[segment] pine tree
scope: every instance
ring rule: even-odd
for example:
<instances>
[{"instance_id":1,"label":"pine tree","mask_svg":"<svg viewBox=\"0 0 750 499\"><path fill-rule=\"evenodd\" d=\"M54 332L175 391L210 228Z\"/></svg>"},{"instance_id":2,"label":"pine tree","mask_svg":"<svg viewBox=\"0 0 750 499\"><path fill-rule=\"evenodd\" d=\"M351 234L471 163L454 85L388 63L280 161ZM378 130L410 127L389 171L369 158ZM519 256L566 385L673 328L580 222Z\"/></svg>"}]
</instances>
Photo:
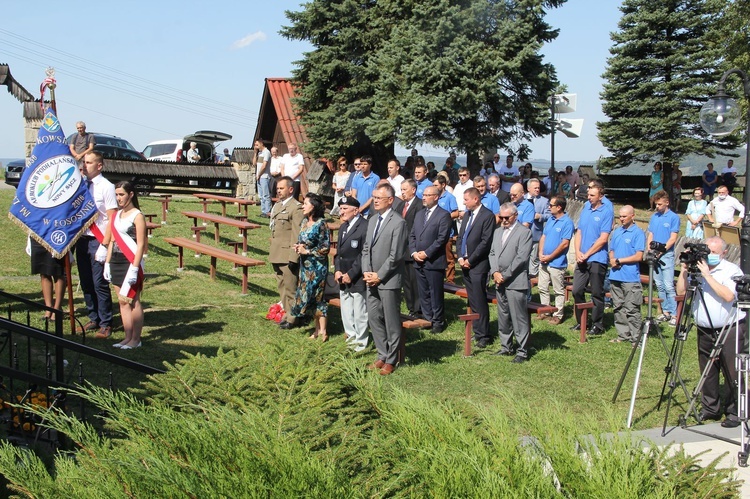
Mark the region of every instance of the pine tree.
<instances>
[{"instance_id":1,"label":"pine tree","mask_svg":"<svg viewBox=\"0 0 750 499\"><path fill-rule=\"evenodd\" d=\"M721 0L625 0L621 8L622 15L618 31L612 34L613 45L604 76L607 82L601 94L604 112L611 120L597 123L599 138L612 154L610 167L624 167L635 161L647 162L654 156L677 161L692 152L710 156L736 148L737 139L735 135L717 140L703 132L698 117L700 108L709 96L714 93L723 68L722 50L723 46L718 23L725 2Z\"/></svg>"},{"instance_id":2,"label":"pine tree","mask_svg":"<svg viewBox=\"0 0 750 499\"><path fill-rule=\"evenodd\" d=\"M313 0L300 12L286 12L292 24L281 31L288 38L309 41L314 47L298 64L294 76L299 86L296 104L310 139L307 146L316 154L326 154L370 144L392 147L395 141L409 145L428 144L454 148L466 152L502 147L526 154L523 142L547 132L547 100L557 82L554 67L544 63L539 51L543 43L553 40L559 33L544 21L545 9L561 6L565 0L525 0L514 2L483 0L383 0L379 1Z\"/></svg>"}]
</instances>

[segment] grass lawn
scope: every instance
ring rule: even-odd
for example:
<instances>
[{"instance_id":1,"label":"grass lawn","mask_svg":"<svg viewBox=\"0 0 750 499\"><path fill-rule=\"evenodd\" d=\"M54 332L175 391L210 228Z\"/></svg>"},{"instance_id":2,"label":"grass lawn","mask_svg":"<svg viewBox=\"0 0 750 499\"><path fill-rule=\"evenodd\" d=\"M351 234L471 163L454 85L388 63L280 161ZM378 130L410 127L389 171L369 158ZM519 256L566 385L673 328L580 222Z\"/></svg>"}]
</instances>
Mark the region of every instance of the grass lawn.
<instances>
[{"instance_id":1,"label":"grass lawn","mask_svg":"<svg viewBox=\"0 0 750 499\"><path fill-rule=\"evenodd\" d=\"M406 391L463 406L501 406L508 398L524 401L533 408L556 405L573 415L592 415L605 423L615 418L624 428L637 360L633 363L617 402L612 405L611 398L631 349L627 344L611 344L608 340L615 337L611 309L605 315L606 334L585 344L578 344L578 333L568 330L572 323L570 306L566 311L567 320L557 327L532 319L534 356L523 365L511 364L510 358L490 355L499 348L494 345L470 358L463 358L463 323L451 319L465 311L465 301L452 295L445 295L450 327L437 336L427 331L407 330L406 364L382 381ZM240 296L241 273L226 262L218 262L217 280L211 281L208 275L209 258L195 258L186 250L186 270L177 272L177 250L162 241L165 236L190 236L191 220L181 215L180 211L201 209L198 200L191 197L178 197L171 202L167 225L156 230L149 242L149 254L146 264L147 280L143 297L145 311L144 347L123 353L136 361L155 366L174 362L186 353L213 355L219 350L241 349L269 343L308 342L309 330L284 331L263 317L269 306L277 300L275 277L270 266L249 269L250 290L248 296ZM29 259L25 253L25 234L5 216L0 218L0 232L3 242L0 257L0 290L41 301L38 276L29 276ZM634 427L643 429L662 425L665 409L657 410L668 358L657 337L649 338L635 409ZM249 233L249 256L266 259L270 231L257 206L251 208L251 219L264 227ZM695 334L692 330L684 348L681 371L688 390L692 391L699 378ZM329 315L330 342L340 344L344 342L338 309L331 308ZM684 392L678 387L668 421L674 426L687 407ZM115 332L110 340L89 340L89 344L114 353L120 352L110 346L123 336L118 314L115 319ZM143 213L161 213L161 204L149 197L140 200ZM0 190L0 209L6 214L15 190ZM136 387L142 378L132 376L119 379L118 388ZM234 230L223 228L222 243L239 240ZM79 289L73 294L79 314L84 311L82 294ZM672 345L673 328L661 326L668 348ZM373 350L358 356L363 366L374 359ZM214 245L211 226L201 241ZM638 217L647 219L650 213L639 210ZM496 327L496 310L492 310L492 327ZM220 213L220 205L210 206L211 211Z\"/></svg>"}]
</instances>

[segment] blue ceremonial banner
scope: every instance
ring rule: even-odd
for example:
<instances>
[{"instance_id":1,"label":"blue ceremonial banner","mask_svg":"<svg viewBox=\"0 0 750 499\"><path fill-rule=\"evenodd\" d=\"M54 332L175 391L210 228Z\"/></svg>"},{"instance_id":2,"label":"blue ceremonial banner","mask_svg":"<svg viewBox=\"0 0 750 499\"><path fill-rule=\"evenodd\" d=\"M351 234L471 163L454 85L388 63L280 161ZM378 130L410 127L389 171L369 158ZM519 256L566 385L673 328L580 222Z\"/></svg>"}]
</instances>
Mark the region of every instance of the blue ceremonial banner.
<instances>
[{"instance_id":1,"label":"blue ceremonial banner","mask_svg":"<svg viewBox=\"0 0 750 499\"><path fill-rule=\"evenodd\" d=\"M98 213L93 199L79 170L76 160L72 157L60 124L55 114L51 109L47 109L36 143L20 181L10 208L9 218L24 229L56 258L61 258L72 248L76 241L95 220Z\"/></svg>"}]
</instances>

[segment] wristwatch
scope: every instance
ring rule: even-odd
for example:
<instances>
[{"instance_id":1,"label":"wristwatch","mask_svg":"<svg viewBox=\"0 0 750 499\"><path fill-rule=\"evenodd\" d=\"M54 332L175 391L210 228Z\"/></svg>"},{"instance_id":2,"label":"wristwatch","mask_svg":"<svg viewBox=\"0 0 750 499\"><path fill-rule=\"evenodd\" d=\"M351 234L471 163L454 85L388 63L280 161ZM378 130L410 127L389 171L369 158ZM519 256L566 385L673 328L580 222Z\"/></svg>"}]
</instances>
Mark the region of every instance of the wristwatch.
<instances>
[{"instance_id":1,"label":"wristwatch","mask_svg":"<svg viewBox=\"0 0 750 499\"><path fill-rule=\"evenodd\" d=\"M619 259L616 259L615 262L616 266L621 266L621 264Z\"/></svg>"}]
</instances>

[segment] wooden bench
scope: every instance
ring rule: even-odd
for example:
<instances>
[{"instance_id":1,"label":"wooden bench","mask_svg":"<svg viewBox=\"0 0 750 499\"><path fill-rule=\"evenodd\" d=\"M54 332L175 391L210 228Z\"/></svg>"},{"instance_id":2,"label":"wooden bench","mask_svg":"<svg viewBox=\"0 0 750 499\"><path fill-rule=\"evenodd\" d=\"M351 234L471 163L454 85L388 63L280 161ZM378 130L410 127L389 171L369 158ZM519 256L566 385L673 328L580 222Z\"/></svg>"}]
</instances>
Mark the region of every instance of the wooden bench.
<instances>
[{"instance_id":1,"label":"wooden bench","mask_svg":"<svg viewBox=\"0 0 750 499\"><path fill-rule=\"evenodd\" d=\"M248 206L256 203L251 200L232 197L205 193L195 193L192 195L200 200L203 206L203 212L207 213L208 204L213 201L221 203L222 207L222 216L225 217L227 216L226 204L236 204L238 208L238 214L243 214L243 207L244 209L244 215L245 221L248 217Z\"/></svg>"},{"instance_id":2,"label":"wooden bench","mask_svg":"<svg viewBox=\"0 0 750 499\"><path fill-rule=\"evenodd\" d=\"M148 237L151 238L153 233L153 230L157 229L161 227L161 224L154 223L149 221L150 222L146 222L147 234Z\"/></svg>"},{"instance_id":3,"label":"wooden bench","mask_svg":"<svg viewBox=\"0 0 750 499\"><path fill-rule=\"evenodd\" d=\"M414 318L405 314L401 314L402 329L426 329L431 327L431 323L427 320ZM399 364L403 364L405 357L405 334L402 333L398 350L398 360ZM332 298L328 298L328 305L335 307L340 308L340 298L330 297Z\"/></svg>"},{"instance_id":4,"label":"wooden bench","mask_svg":"<svg viewBox=\"0 0 750 499\"><path fill-rule=\"evenodd\" d=\"M594 308L593 302L584 302L582 303L575 304L575 308L581 311L580 334L579 342L584 344L587 340L587 329L588 311ZM679 318L682 306L681 304L684 299L683 294L676 298L678 299L678 308L676 316ZM663 300L654 296L653 301L654 304L663 302ZM648 297L644 295L643 300L644 305L648 305ZM604 296L611 297L609 292Z\"/></svg>"},{"instance_id":5,"label":"wooden bench","mask_svg":"<svg viewBox=\"0 0 750 499\"><path fill-rule=\"evenodd\" d=\"M170 195L161 195L159 201L162 205L162 219L161 224L167 224L167 216L170 200L171 202L172 196Z\"/></svg>"},{"instance_id":6,"label":"wooden bench","mask_svg":"<svg viewBox=\"0 0 750 499\"><path fill-rule=\"evenodd\" d=\"M182 237L171 237L163 239L168 243L178 248L178 270L183 270L184 266L183 249L193 250L197 253L204 254L210 256L210 276L213 281L216 277L216 265L217 259L225 260L242 268L243 275L242 280L242 294L247 296L248 280L248 267L266 265L266 262L240 255L235 254L229 251L217 248Z\"/></svg>"},{"instance_id":7,"label":"wooden bench","mask_svg":"<svg viewBox=\"0 0 750 499\"><path fill-rule=\"evenodd\" d=\"M458 317L466 322L465 331L464 356L471 356L472 352L471 345L471 341L473 334L472 326L471 322L476 319L466 319L466 317L478 315L473 313L467 302L467 314ZM529 314L536 313L538 319L542 319L543 314L549 314L553 313L557 310L555 306L549 305L544 305L534 302L527 302L527 310ZM468 300L468 295L465 287L462 287L446 282L444 284L444 291L466 299ZM487 290L487 299L488 303L496 304L497 300L495 294L492 290Z\"/></svg>"},{"instance_id":8,"label":"wooden bench","mask_svg":"<svg viewBox=\"0 0 750 499\"><path fill-rule=\"evenodd\" d=\"M183 215L194 220L193 227L197 227L197 220L204 220L213 223L215 228L215 241L218 245L220 241L219 235L220 229L220 225L225 225L238 228L243 241L243 247L242 256L247 256L247 230L256 229L262 227L258 224L208 213L192 211L183 211Z\"/></svg>"}]
</instances>

